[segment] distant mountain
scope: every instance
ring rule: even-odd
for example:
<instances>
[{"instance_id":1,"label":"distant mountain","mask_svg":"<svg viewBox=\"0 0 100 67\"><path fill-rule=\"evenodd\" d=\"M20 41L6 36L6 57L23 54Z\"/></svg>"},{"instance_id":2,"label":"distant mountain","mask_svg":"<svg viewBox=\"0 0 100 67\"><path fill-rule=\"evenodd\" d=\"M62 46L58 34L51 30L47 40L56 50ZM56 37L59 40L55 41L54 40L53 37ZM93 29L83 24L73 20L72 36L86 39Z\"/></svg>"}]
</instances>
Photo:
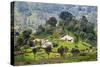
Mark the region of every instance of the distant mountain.
<instances>
[{"instance_id":1,"label":"distant mountain","mask_svg":"<svg viewBox=\"0 0 100 67\"><path fill-rule=\"evenodd\" d=\"M25 2L15 2L15 26L18 26L20 30L21 28L24 29L28 27L31 27L35 32L35 29L39 26L37 25L45 24L45 22L48 18L52 16L56 17L57 20L59 20L59 14L63 11L67 11L71 13L78 19L82 18L80 17L84 15L88 18L89 22L94 23L95 23L96 26L97 20L97 7L95 6L87 6L73 5L59 4L55 4L43 3L39 3Z\"/></svg>"}]
</instances>

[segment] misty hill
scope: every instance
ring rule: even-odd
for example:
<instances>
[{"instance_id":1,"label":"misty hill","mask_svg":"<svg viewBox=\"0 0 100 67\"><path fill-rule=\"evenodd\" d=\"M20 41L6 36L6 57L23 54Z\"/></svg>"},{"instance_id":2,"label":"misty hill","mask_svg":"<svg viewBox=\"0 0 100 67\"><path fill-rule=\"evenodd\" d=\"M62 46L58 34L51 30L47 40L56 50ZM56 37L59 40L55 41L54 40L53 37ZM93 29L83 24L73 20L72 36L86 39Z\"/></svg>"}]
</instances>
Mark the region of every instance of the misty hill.
<instances>
[{"instance_id":1,"label":"misty hill","mask_svg":"<svg viewBox=\"0 0 100 67\"><path fill-rule=\"evenodd\" d=\"M24 2L15 2L15 28L20 28L18 29L23 30L28 27L32 28L35 33L35 29L37 29L38 25L42 25L40 24L44 25L46 21L47 19L48 21L48 18L53 16L54 17L59 21L59 14L63 11L67 11L74 15L75 17L75 18L79 20L81 17L81 16L85 15L87 18L89 22L94 23L95 23L96 26L97 18L96 20L97 16L97 12L96 14L97 10L97 7L93 6L85 6L73 5L57 4L42 3L38 3Z\"/></svg>"}]
</instances>

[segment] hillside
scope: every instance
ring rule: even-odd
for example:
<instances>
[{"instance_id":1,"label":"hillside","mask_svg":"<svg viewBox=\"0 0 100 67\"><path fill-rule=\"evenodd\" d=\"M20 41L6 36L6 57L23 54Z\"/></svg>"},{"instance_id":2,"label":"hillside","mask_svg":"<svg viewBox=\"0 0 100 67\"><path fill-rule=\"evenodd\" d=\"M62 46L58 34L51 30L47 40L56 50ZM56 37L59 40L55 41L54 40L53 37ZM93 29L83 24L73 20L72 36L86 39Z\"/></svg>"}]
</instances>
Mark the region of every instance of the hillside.
<instances>
[{"instance_id":1,"label":"hillside","mask_svg":"<svg viewBox=\"0 0 100 67\"><path fill-rule=\"evenodd\" d=\"M89 61L96 61L97 59L97 8L96 6L74 5L57 4L39 3L21 2L15 2L14 19L14 27L10 27L15 30L10 32L14 32L14 53L15 65L33 64L37 64L60 63L72 62Z\"/></svg>"}]
</instances>

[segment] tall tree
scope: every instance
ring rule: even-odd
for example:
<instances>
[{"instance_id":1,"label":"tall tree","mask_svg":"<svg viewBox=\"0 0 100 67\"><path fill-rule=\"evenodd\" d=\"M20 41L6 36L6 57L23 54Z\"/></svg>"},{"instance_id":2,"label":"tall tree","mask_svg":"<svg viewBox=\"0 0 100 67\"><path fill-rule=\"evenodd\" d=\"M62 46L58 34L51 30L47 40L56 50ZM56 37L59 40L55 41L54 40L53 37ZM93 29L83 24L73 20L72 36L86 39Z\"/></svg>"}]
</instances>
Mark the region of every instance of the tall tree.
<instances>
[{"instance_id":1,"label":"tall tree","mask_svg":"<svg viewBox=\"0 0 100 67\"><path fill-rule=\"evenodd\" d=\"M65 21L65 24L69 23L69 21L71 21L73 17L73 15L71 13L67 11L64 11L60 13L59 18L60 18Z\"/></svg>"},{"instance_id":2,"label":"tall tree","mask_svg":"<svg viewBox=\"0 0 100 67\"><path fill-rule=\"evenodd\" d=\"M45 32L45 28L41 25L39 25L37 30L37 34L39 34L43 32Z\"/></svg>"},{"instance_id":3,"label":"tall tree","mask_svg":"<svg viewBox=\"0 0 100 67\"><path fill-rule=\"evenodd\" d=\"M32 51L34 55L34 61L36 58L37 48L36 47L32 49Z\"/></svg>"},{"instance_id":4,"label":"tall tree","mask_svg":"<svg viewBox=\"0 0 100 67\"><path fill-rule=\"evenodd\" d=\"M58 48L58 53L60 54L61 58L65 58L64 57L65 50L63 46L62 46Z\"/></svg>"},{"instance_id":5,"label":"tall tree","mask_svg":"<svg viewBox=\"0 0 100 67\"><path fill-rule=\"evenodd\" d=\"M32 33L32 30L30 29L26 29L28 30L24 30L22 33L24 38L29 38L31 33Z\"/></svg>"},{"instance_id":6,"label":"tall tree","mask_svg":"<svg viewBox=\"0 0 100 67\"><path fill-rule=\"evenodd\" d=\"M46 21L46 23L51 25L52 26L56 26L57 22L56 18L54 17L50 17L49 20Z\"/></svg>"},{"instance_id":7,"label":"tall tree","mask_svg":"<svg viewBox=\"0 0 100 67\"><path fill-rule=\"evenodd\" d=\"M48 58L49 60L49 55L52 50L52 47L50 46L46 46L48 47L44 48L46 53L48 54Z\"/></svg>"},{"instance_id":8,"label":"tall tree","mask_svg":"<svg viewBox=\"0 0 100 67\"><path fill-rule=\"evenodd\" d=\"M85 24L89 21L88 20L86 16L82 16L81 21L84 25Z\"/></svg>"}]
</instances>

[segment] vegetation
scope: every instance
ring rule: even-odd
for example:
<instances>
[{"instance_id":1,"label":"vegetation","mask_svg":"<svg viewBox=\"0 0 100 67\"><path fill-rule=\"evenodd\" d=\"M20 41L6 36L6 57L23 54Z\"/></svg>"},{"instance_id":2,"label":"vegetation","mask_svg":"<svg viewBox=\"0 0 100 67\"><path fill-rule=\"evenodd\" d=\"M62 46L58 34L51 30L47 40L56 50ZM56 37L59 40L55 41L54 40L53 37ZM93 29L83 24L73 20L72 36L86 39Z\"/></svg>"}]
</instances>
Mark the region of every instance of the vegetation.
<instances>
[{"instance_id":1,"label":"vegetation","mask_svg":"<svg viewBox=\"0 0 100 67\"><path fill-rule=\"evenodd\" d=\"M60 20L61 21L56 21L58 20L54 17L51 17L47 20L45 25L39 25L38 28L34 34L31 29L28 29L21 32L16 32L19 33L18 37L16 37L17 41L15 47L16 49L14 53L15 53L15 64L18 65L16 64L20 65L20 63L25 64L36 64L55 63L68 62L72 62L85 61L96 60L97 56L96 43L97 45L97 32L93 30L95 29L95 28L93 23L89 22L86 16L82 16L80 20L75 19L73 15L70 12L65 11L61 12L59 16ZM47 40L53 44L53 48L50 46L45 47L47 48L42 48L41 45L42 39ZM61 40L60 38L65 35L69 35L73 37L74 38L74 42L67 41L65 40ZM40 42L36 41L34 42L32 41L36 39L40 40ZM22 58L21 56L22 54ZM23 51L24 50L26 51Z\"/></svg>"},{"instance_id":2,"label":"vegetation","mask_svg":"<svg viewBox=\"0 0 100 67\"><path fill-rule=\"evenodd\" d=\"M51 25L52 26L56 26L57 22L56 18L54 17L50 17L49 20L48 19L46 23Z\"/></svg>"}]
</instances>

